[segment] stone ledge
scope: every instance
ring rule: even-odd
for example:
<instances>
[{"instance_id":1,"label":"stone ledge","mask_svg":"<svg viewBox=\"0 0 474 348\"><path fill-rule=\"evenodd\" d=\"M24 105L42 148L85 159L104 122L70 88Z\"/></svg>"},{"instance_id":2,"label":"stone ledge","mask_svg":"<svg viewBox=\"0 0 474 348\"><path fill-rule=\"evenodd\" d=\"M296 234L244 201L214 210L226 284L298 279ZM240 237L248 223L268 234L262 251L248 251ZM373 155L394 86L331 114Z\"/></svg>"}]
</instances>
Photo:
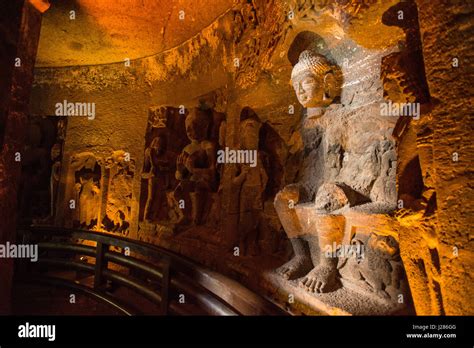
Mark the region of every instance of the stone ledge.
<instances>
[{"instance_id":1,"label":"stone ledge","mask_svg":"<svg viewBox=\"0 0 474 348\"><path fill-rule=\"evenodd\" d=\"M280 302L284 301L287 309L309 315L407 315L411 314L407 308L394 305L390 305L370 295L351 290L344 287L332 292L320 294L310 293L298 286L299 279L289 281L284 279L275 272L269 272L263 275L264 285L267 290L275 290L273 296L275 301ZM294 303L288 303L290 293L294 296Z\"/></svg>"}]
</instances>

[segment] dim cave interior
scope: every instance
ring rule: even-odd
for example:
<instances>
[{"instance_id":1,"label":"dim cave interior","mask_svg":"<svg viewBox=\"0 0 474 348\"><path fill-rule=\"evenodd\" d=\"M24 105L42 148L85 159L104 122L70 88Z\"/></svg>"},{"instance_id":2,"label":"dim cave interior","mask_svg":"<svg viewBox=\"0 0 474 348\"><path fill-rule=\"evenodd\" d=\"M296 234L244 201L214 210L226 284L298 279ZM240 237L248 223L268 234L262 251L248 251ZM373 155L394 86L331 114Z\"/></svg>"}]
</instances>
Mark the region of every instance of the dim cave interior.
<instances>
[{"instance_id":1,"label":"dim cave interior","mask_svg":"<svg viewBox=\"0 0 474 348\"><path fill-rule=\"evenodd\" d=\"M134 298L133 290L144 296L130 304L144 314L343 315L473 315L474 242L470 228L473 224L472 72L474 29L474 3L446 0L442 12L435 1L421 0L113 0L13 0L0 3L0 75L0 313L42 313L46 309L18 303L17 296L44 296L43 282L91 289L112 298ZM39 247L38 262L25 262L13 247L21 243ZM42 305L63 314L65 305ZM98 305L83 305L87 308L108 312ZM26 277L33 283L25 289Z\"/></svg>"}]
</instances>

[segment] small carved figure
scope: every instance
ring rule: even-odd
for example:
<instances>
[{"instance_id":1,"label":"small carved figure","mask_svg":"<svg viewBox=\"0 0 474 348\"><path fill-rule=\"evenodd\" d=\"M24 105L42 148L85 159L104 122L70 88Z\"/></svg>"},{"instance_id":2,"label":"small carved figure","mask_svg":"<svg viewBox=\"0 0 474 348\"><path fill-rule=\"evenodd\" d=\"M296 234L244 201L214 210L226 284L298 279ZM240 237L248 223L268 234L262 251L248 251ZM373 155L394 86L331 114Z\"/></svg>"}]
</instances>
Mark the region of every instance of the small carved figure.
<instances>
[{"instance_id":1,"label":"small carved figure","mask_svg":"<svg viewBox=\"0 0 474 348\"><path fill-rule=\"evenodd\" d=\"M112 156L105 159L105 168L110 170L110 176L107 194L107 199L105 211L105 218L102 222L104 228L110 231L125 233L129 226L130 222L133 179L135 170L135 161L129 158L129 154L122 150L112 152Z\"/></svg>"},{"instance_id":2,"label":"small carved figure","mask_svg":"<svg viewBox=\"0 0 474 348\"><path fill-rule=\"evenodd\" d=\"M364 288L374 293L383 298L390 299L390 295L386 291L387 287L392 285L398 289L400 278L398 274L394 274L397 270L392 267L391 261L396 260L399 255L399 250L397 241L392 236L384 236L373 233L372 232L367 241L367 246L365 249L365 256L352 268L352 275L355 280L364 283Z\"/></svg>"},{"instance_id":3,"label":"small carved figure","mask_svg":"<svg viewBox=\"0 0 474 348\"><path fill-rule=\"evenodd\" d=\"M167 150L167 142L165 134L160 134L152 140L150 145L145 151L144 170L142 174L142 178L148 180L148 186L147 199L145 207L145 212L144 219L150 222L155 222L166 219L168 216L168 201L166 193L170 185L170 180L169 175L171 168L171 160Z\"/></svg>"},{"instance_id":4,"label":"small carved figure","mask_svg":"<svg viewBox=\"0 0 474 348\"><path fill-rule=\"evenodd\" d=\"M166 128L167 120L167 108L165 107L161 107L153 110L150 110L151 113L149 121L151 128Z\"/></svg>"},{"instance_id":5,"label":"small carved figure","mask_svg":"<svg viewBox=\"0 0 474 348\"><path fill-rule=\"evenodd\" d=\"M101 196L101 191L99 186L100 176L100 172L97 172L98 166L97 159L93 152L83 152L71 156L70 163L71 169L73 169L76 177L76 182L74 187L75 191L75 201L78 205L77 219L82 227L91 228L93 222L97 222L98 218L98 211L100 206Z\"/></svg>"},{"instance_id":6,"label":"small carved figure","mask_svg":"<svg viewBox=\"0 0 474 348\"><path fill-rule=\"evenodd\" d=\"M51 160L54 162L51 169L50 186L50 217L53 217L55 212L54 208L56 200L58 186L60 178L61 163L60 159L61 151L61 145L57 143L52 146L51 152Z\"/></svg>"},{"instance_id":7,"label":"small carved figure","mask_svg":"<svg viewBox=\"0 0 474 348\"><path fill-rule=\"evenodd\" d=\"M258 230L260 221L264 206L264 200L263 196L268 179L262 160L261 154L258 150L259 140L259 134L261 123L255 119L250 118L241 122L240 126L241 142L241 149L247 151L253 151L256 155L254 164L245 163L238 165L238 174L233 180L233 184L239 188L239 220L238 224L239 234L239 246L240 252L244 255L248 254L253 255L259 254L258 239Z\"/></svg>"},{"instance_id":8,"label":"small carved figure","mask_svg":"<svg viewBox=\"0 0 474 348\"><path fill-rule=\"evenodd\" d=\"M100 205L100 190L99 186L95 183L93 177L90 177L86 179L80 177L80 182L75 185L76 192L77 196L77 200L75 200L79 202L79 221L82 226L88 228L92 227L92 223L97 221L98 217L98 208Z\"/></svg>"},{"instance_id":9,"label":"small carved figure","mask_svg":"<svg viewBox=\"0 0 474 348\"><path fill-rule=\"evenodd\" d=\"M207 199L210 192L215 190L216 181L216 147L207 137L209 122L209 116L205 111L198 108L193 108L185 119L186 133L191 143L186 145L177 159L176 170L176 179L180 181L175 191L175 199L179 202L183 199L185 208L185 220L180 223L187 223L189 219L195 225L200 225L202 222Z\"/></svg>"}]
</instances>

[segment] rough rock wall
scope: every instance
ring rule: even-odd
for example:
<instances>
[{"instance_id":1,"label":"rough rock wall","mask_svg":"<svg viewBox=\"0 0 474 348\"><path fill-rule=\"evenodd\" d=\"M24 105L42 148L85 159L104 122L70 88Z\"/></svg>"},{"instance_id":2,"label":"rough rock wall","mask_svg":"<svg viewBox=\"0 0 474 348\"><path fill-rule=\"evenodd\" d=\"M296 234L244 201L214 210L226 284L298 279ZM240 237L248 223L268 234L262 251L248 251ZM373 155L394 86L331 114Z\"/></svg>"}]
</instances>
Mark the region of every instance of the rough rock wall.
<instances>
[{"instance_id":1,"label":"rough rock wall","mask_svg":"<svg viewBox=\"0 0 474 348\"><path fill-rule=\"evenodd\" d=\"M5 49L0 56L2 68L0 91L0 143L1 147L0 164L0 243L3 244L8 241L14 243L15 237L17 210L17 198L21 164L16 158L23 153L26 134L28 111L28 104L33 76L33 70L39 37L41 21L41 13L27 1L12 1L1 5L0 10L2 15L1 19L0 38ZM0 313L9 313L10 304L11 279L13 272L13 260L1 258L0 263ZM20 65L15 66L16 58L21 58Z\"/></svg>"},{"instance_id":2,"label":"rough rock wall","mask_svg":"<svg viewBox=\"0 0 474 348\"><path fill-rule=\"evenodd\" d=\"M472 297L472 290L474 279L474 246L470 229L473 222L473 203L474 195L472 185L473 174L472 169L472 159L474 155L474 146L472 141L473 103L470 74L473 68L473 28L474 6L473 2L451 1L443 1L435 2L418 0L420 30L423 42L423 52L426 74L433 105L431 112L433 135L432 148L433 153L431 179L436 192L437 210L437 226L436 231L438 242L437 248L439 252L439 278L445 313L449 315L474 314L474 301ZM422 163L423 168L430 166Z\"/></svg>"}]
</instances>

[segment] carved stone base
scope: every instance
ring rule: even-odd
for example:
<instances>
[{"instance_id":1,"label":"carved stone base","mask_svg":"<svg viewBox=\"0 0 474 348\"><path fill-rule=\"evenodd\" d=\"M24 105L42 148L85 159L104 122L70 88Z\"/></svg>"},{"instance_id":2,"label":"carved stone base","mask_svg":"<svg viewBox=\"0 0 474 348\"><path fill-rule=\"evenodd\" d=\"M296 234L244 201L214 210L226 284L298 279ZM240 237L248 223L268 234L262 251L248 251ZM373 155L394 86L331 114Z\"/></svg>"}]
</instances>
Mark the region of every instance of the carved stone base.
<instances>
[{"instance_id":1,"label":"carved stone base","mask_svg":"<svg viewBox=\"0 0 474 348\"><path fill-rule=\"evenodd\" d=\"M344 281L342 287L333 292L318 294L307 292L305 289L298 286L299 279L291 281L285 280L280 276L272 271L264 275L265 286L268 287L268 291L274 290L273 297L275 302L283 303L286 308L295 314L318 315L409 315L414 314L411 310L404 305L400 305L381 300L376 297L364 292L355 291Z\"/></svg>"}]
</instances>

